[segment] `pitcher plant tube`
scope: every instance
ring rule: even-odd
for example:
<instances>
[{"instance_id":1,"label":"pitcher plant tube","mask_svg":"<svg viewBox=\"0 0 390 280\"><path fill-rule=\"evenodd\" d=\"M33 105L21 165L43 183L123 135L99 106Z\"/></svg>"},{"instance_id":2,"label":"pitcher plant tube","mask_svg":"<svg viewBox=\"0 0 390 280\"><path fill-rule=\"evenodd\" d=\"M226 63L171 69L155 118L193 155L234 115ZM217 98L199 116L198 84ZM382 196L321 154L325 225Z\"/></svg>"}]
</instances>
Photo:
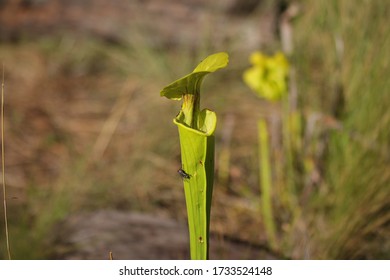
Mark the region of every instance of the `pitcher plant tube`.
<instances>
[{"instance_id":1,"label":"pitcher plant tube","mask_svg":"<svg viewBox=\"0 0 390 280\"><path fill-rule=\"evenodd\" d=\"M191 260L206 260L209 256L209 236L210 216L214 174L214 160L215 140L214 135L217 122L217 118L215 112L207 109L200 110L200 90L204 77L208 74L227 66L228 62L228 54L224 52L220 52L207 57L195 68L193 72L179 79L162 89L160 95L172 100L182 100L182 106L180 111L173 121L178 128L180 141L182 166L178 171L183 180L187 211L190 241Z\"/></svg>"}]
</instances>

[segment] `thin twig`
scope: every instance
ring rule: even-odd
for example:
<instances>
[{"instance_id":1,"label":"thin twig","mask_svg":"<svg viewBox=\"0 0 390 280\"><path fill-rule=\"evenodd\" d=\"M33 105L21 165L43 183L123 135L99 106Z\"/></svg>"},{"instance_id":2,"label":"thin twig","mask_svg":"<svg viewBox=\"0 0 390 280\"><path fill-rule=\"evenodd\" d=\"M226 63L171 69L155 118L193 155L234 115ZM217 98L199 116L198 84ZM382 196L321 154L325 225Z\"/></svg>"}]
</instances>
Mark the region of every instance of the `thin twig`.
<instances>
[{"instance_id":1,"label":"thin twig","mask_svg":"<svg viewBox=\"0 0 390 280\"><path fill-rule=\"evenodd\" d=\"M1 102L1 149L2 155L1 153L2 159L2 174L3 196L4 213L5 229L6 241L7 249L8 259L11 260L10 246L9 237L8 225L7 210L6 193L5 174L5 157L4 150L5 152L4 143L4 71L4 63L2 68L3 72L2 79Z\"/></svg>"}]
</instances>

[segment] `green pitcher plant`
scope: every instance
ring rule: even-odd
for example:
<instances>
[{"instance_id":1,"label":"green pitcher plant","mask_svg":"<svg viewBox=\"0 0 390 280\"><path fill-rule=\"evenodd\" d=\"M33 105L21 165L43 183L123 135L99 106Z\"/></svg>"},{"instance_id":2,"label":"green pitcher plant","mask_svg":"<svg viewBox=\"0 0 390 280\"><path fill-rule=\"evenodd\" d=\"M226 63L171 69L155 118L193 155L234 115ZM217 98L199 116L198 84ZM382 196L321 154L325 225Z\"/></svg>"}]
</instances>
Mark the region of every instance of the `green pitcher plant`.
<instances>
[{"instance_id":1,"label":"green pitcher plant","mask_svg":"<svg viewBox=\"0 0 390 280\"><path fill-rule=\"evenodd\" d=\"M256 95L269 101L276 102L280 101L283 103L287 103L289 63L283 53L277 52L272 56L268 56L258 51L251 54L249 60L252 65L249 69L245 70L243 74L243 80L256 94ZM258 122L259 155L259 175L260 187L262 195L261 204L261 209L266 232L270 244L273 249L277 249L276 226L272 206L272 194L273 190L272 183L272 172L271 167L269 138L268 127L265 118L261 118Z\"/></svg>"},{"instance_id":2,"label":"green pitcher plant","mask_svg":"<svg viewBox=\"0 0 390 280\"><path fill-rule=\"evenodd\" d=\"M170 84L161 90L160 95L173 100L182 100L182 106L180 111L177 116L173 119L174 124L178 127L180 142L182 166L178 171L183 179L188 219L191 259L196 260L204 260L208 259L209 253L209 236L210 216L214 174L214 161L215 139L214 135L217 122L217 118L215 112L207 109L200 110L200 90L204 77L208 74L227 66L228 62L228 54L224 52L220 52L209 56L202 61L191 73L181 78Z\"/></svg>"}]
</instances>

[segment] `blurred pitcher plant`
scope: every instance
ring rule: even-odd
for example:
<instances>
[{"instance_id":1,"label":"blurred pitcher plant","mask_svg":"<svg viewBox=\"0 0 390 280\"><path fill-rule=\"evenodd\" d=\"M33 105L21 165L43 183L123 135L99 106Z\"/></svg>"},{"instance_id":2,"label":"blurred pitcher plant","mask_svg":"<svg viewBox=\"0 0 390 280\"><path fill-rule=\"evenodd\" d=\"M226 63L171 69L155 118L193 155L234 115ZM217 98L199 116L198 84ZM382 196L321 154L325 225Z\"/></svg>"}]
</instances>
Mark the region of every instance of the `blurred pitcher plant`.
<instances>
[{"instance_id":1,"label":"blurred pitcher plant","mask_svg":"<svg viewBox=\"0 0 390 280\"><path fill-rule=\"evenodd\" d=\"M279 51L272 56L268 56L260 52L255 52L250 55L249 61L253 65L243 73L243 80L248 86L257 96L270 102L280 104L282 115L282 133L283 151L281 160L274 160L273 166L271 163L271 157L269 135L269 129L266 118L262 118L258 120L258 142L259 181L261 194L261 210L263 221L268 239L271 247L275 250L280 249L278 243L277 232L276 215L272 212L276 209L275 202L282 206L282 210L287 210L288 221L282 221L287 223L297 217L297 206L295 196L295 190L293 149L294 143L299 143L300 127L300 118L297 112L290 110L288 94L289 88L288 78L289 74L289 64L284 54ZM279 188L275 188L274 180ZM274 154L274 158L279 157ZM275 116L270 116L271 119Z\"/></svg>"}]
</instances>

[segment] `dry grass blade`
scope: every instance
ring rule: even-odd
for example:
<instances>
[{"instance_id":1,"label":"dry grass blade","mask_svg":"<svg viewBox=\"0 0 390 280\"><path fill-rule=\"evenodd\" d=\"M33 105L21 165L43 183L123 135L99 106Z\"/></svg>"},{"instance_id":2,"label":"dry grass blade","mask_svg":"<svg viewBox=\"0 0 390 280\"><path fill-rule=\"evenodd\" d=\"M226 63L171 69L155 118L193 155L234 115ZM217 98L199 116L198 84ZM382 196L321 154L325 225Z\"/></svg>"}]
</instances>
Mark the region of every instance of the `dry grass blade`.
<instances>
[{"instance_id":1,"label":"dry grass blade","mask_svg":"<svg viewBox=\"0 0 390 280\"><path fill-rule=\"evenodd\" d=\"M3 196L4 215L5 229L6 240L8 259L11 259L10 247L9 238L8 224L7 211L6 191L5 178L5 160L4 149L5 151L4 142L4 63L2 68L3 72L2 79L1 102L1 140L2 162L2 174Z\"/></svg>"},{"instance_id":2,"label":"dry grass blade","mask_svg":"<svg viewBox=\"0 0 390 280\"><path fill-rule=\"evenodd\" d=\"M131 97L135 91L139 89L138 85L134 85L130 80L124 87L115 104L112 109L111 114L107 119L104 124L92 150L91 160L94 162L101 158L109 143L122 117L125 112L128 105Z\"/></svg>"}]
</instances>

